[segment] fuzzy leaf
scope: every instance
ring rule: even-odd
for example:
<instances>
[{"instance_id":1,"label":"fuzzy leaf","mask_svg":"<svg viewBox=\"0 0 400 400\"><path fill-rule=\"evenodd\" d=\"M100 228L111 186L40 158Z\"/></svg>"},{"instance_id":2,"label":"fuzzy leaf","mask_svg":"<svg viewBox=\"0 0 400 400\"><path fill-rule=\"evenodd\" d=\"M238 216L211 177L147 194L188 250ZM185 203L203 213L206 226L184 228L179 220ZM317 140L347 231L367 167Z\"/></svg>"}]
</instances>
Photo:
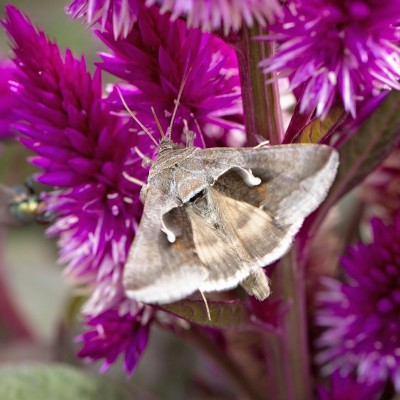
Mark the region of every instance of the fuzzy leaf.
<instances>
[{"instance_id":1,"label":"fuzzy leaf","mask_svg":"<svg viewBox=\"0 0 400 400\"><path fill-rule=\"evenodd\" d=\"M357 131L352 134L347 140L339 146L340 165L336 178L327 198L316 213L307 222L308 226L312 225L310 232L312 235L328 211L342 196L352 189L358 184L372 171L379 165L396 145L400 138L400 91L392 91L380 104L372 115L364 121Z\"/></svg>"},{"instance_id":2,"label":"fuzzy leaf","mask_svg":"<svg viewBox=\"0 0 400 400\"><path fill-rule=\"evenodd\" d=\"M211 319L210 321L208 318L205 302L201 300L184 300L182 301L162 306L162 309L168 312L178 316L188 321L205 326L220 328L243 328L250 323L248 312L245 306L241 301L210 302L208 303Z\"/></svg>"},{"instance_id":3,"label":"fuzzy leaf","mask_svg":"<svg viewBox=\"0 0 400 400\"><path fill-rule=\"evenodd\" d=\"M53 363L46 364L38 363L30 364L16 364L0 368L0 398L10 400L69 400L73 399L86 400L130 400L134 398L134 393L121 385L108 381L102 377L97 376L86 372L81 369L65 365Z\"/></svg>"}]
</instances>

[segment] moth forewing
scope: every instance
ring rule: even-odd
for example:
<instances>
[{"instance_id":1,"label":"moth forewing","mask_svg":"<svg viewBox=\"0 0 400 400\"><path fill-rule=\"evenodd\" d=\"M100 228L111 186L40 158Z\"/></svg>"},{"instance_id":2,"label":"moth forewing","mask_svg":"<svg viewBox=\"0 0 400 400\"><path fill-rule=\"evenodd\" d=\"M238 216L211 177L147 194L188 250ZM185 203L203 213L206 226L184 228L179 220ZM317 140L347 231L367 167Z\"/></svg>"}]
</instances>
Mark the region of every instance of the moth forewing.
<instances>
[{"instance_id":1,"label":"moth forewing","mask_svg":"<svg viewBox=\"0 0 400 400\"><path fill-rule=\"evenodd\" d=\"M128 296L140 301L150 303L167 303L181 299L198 290L205 292L226 290L242 283L246 290L261 300L269 295L268 281L261 268L280 258L289 248L304 219L323 201L334 179L338 164L338 153L327 145L298 144L267 147L234 149L224 148L201 149L194 147L184 150L166 146L150 169L148 187L143 217L135 240L130 250L124 273L124 285Z\"/></svg>"}]
</instances>

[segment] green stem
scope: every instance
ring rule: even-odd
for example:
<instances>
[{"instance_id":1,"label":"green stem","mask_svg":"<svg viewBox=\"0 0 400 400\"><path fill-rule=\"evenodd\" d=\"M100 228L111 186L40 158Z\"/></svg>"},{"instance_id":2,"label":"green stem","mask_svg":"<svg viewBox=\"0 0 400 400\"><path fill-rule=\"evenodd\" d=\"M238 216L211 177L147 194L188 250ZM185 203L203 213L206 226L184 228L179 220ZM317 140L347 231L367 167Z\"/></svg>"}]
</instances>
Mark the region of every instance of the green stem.
<instances>
[{"instance_id":1,"label":"green stem","mask_svg":"<svg viewBox=\"0 0 400 400\"><path fill-rule=\"evenodd\" d=\"M268 140L273 145L281 143L283 135L282 118L277 80L275 79L268 83L273 77L271 74L264 74L258 64L272 53L271 44L263 41L254 40L255 37L265 34L265 30L256 23L252 28L243 27L241 37L235 45L238 60L242 91L242 95L245 123L248 141L246 145L253 146L259 143L260 139Z\"/></svg>"}]
</instances>

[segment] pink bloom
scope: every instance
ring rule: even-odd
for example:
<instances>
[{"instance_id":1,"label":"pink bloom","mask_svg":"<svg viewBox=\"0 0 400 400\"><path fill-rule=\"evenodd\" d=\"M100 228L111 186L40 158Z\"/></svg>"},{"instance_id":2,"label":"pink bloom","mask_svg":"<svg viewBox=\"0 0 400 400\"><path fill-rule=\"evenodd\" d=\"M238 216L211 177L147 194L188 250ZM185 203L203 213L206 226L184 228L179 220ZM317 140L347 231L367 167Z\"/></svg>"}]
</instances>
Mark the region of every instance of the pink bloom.
<instances>
[{"instance_id":1,"label":"pink bloom","mask_svg":"<svg viewBox=\"0 0 400 400\"><path fill-rule=\"evenodd\" d=\"M14 108L16 103L15 96L11 89L9 81L13 79L13 75L16 68L13 63L9 60L0 58L0 139L5 139L13 137L15 133L13 128L13 124L17 119Z\"/></svg>"},{"instance_id":2,"label":"pink bloom","mask_svg":"<svg viewBox=\"0 0 400 400\"><path fill-rule=\"evenodd\" d=\"M73 18L85 18L89 25L100 23L102 31L108 21L112 26L112 31L115 38L125 38L138 17L139 6L145 3L148 7L156 4L161 7L161 13L171 12L169 17L173 20L180 18L186 18L188 26L200 28L204 31L210 31L223 29L226 35L231 30L238 31L243 25L252 26L255 20L263 27L268 20L273 20L275 15L279 15L280 11L279 1L275 0L146 0L74 0L66 10Z\"/></svg>"},{"instance_id":3,"label":"pink bloom","mask_svg":"<svg viewBox=\"0 0 400 400\"><path fill-rule=\"evenodd\" d=\"M37 154L31 161L43 171L38 178L40 182L65 189L47 196L48 209L56 213L57 219L48 234L59 236L60 261L67 264L67 273L79 282L94 284L106 279L110 283L108 296L102 298L103 306L121 296L120 275L142 211L142 206L139 196L140 187L128 181L122 174L126 173L142 180L146 180L147 172L141 166L141 160L132 148L137 144L144 148L151 146L148 137L130 133L126 127L126 119L113 115L101 98L102 88L99 70L91 77L87 71L84 60L76 60L69 51L62 57L57 46L49 41L41 31L37 32L31 24L18 10L10 6L7 9L7 19L4 25L12 41L17 66L14 87L18 101L17 107L21 122L17 125L23 136L21 142Z\"/></svg>"},{"instance_id":4,"label":"pink bloom","mask_svg":"<svg viewBox=\"0 0 400 400\"><path fill-rule=\"evenodd\" d=\"M320 352L317 357L317 362L323 366L323 370L326 374L338 370L345 375L355 372L358 381L370 385L391 379L398 393L400 389L400 275L400 213L391 225L385 226L381 220L377 219L372 220L373 240L368 244L359 243L351 248L341 261L347 278L344 283L332 279L326 280L326 290L319 294L320 308L316 317L317 324L325 329L317 342Z\"/></svg>"},{"instance_id":5,"label":"pink bloom","mask_svg":"<svg viewBox=\"0 0 400 400\"><path fill-rule=\"evenodd\" d=\"M87 325L92 328L77 338L77 341L83 342L83 346L77 355L90 361L95 361L101 359L105 359L100 369L101 372L105 372L117 359L120 355L124 355L124 368L128 375L132 374L144 350L147 346L151 321L151 310L147 307L142 307L135 310L128 310L124 312L120 312L114 309L108 310L87 321Z\"/></svg>"},{"instance_id":6,"label":"pink bloom","mask_svg":"<svg viewBox=\"0 0 400 400\"><path fill-rule=\"evenodd\" d=\"M240 145L246 141L242 123L242 113L240 84L236 56L233 50L221 40L209 34L193 29L188 29L183 21L170 22L169 16L160 15L156 6L149 9L142 7L139 12L139 20L126 38L115 40L109 26L107 32L97 34L114 53L101 55L105 62L100 65L104 70L122 79L128 84L122 86L122 93L129 106L137 115L144 125L150 129L155 136L159 135L151 109L154 108L164 130L168 127L182 81L187 77L172 132L175 142L181 142L184 120L188 123L189 128L197 134L197 146L212 146L235 143L238 129L241 134ZM111 96L117 111L125 110L117 93Z\"/></svg>"},{"instance_id":7,"label":"pink bloom","mask_svg":"<svg viewBox=\"0 0 400 400\"><path fill-rule=\"evenodd\" d=\"M280 11L280 6L278 0L147 0L145 5L160 4L162 13L167 11L171 12L171 16L174 20L180 17L186 17L188 26L194 27L198 27L205 31L214 31L222 28L227 35L230 30L237 31L245 24L251 27L256 20L261 26L265 26L267 20L271 21Z\"/></svg>"},{"instance_id":8,"label":"pink bloom","mask_svg":"<svg viewBox=\"0 0 400 400\"><path fill-rule=\"evenodd\" d=\"M280 45L276 53L261 63L265 72L279 72L283 75L289 74L292 88L300 88L300 96L301 112L309 112L315 109L318 116L325 116L336 99L341 99L345 109L355 117L357 108L357 101L373 96L380 90L389 88L400 89L398 81L400 77L400 52L399 48L400 0L351 0L344 2L340 0L292 0L287 3L283 20L269 27L270 33L266 39L279 41Z\"/></svg>"},{"instance_id":9,"label":"pink bloom","mask_svg":"<svg viewBox=\"0 0 400 400\"><path fill-rule=\"evenodd\" d=\"M108 20L112 25L113 34L115 38L124 37L128 34L137 18L137 13L139 4L143 4L141 0L75 0L66 8L66 12L74 18L85 18L87 22L90 26L100 23L102 30L103 30Z\"/></svg>"}]
</instances>

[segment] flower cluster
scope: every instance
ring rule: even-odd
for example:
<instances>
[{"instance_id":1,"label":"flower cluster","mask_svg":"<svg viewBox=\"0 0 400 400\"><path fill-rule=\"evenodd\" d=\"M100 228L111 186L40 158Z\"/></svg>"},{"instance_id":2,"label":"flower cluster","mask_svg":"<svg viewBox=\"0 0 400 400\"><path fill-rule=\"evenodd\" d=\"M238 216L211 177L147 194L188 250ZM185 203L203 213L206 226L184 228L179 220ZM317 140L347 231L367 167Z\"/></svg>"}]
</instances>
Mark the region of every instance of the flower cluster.
<instances>
[{"instance_id":1,"label":"flower cluster","mask_svg":"<svg viewBox=\"0 0 400 400\"><path fill-rule=\"evenodd\" d=\"M189 127L206 133L197 137L198 145L211 144L221 141L241 143L245 141L241 117L240 88L235 54L222 40L197 30L189 30L182 21L171 22L167 16L161 16L156 8L139 7L140 20L124 38L115 39L112 25L105 23L104 32L98 34L113 51L113 55L103 54L104 61L92 76L86 71L85 59L78 60L68 51L62 56L56 44L49 41L43 32L36 30L27 18L16 9L9 5L4 26L12 42L16 70L13 88L18 99L17 109L20 119L16 126L21 133L21 142L36 154L30 161L42 171L37 178L40 182L61 189L45 196L47 209L57 215L57 220L48 230L48 235L57 236L60 249L60 262L67 265L66 273L73 282L86 285L93 291L84 309L88 327L96 328L81 336L84 345L80 355L90 359L105 358L108 366L121 352L126 354L125 368L130 374L147 342L151 310L126 299L122 285L122 271L141 216L140 186L125 177L130 176L146 182L147 173L135 148L150 156L154 155L156 148L148 136L140 134L139 129L127 115L115 90L107 98L102 97L101 68L124 80L121 86L121 92L132 110L136 112L141 121L156 133L155 120L150 107L154 107L163 129L167 129L179 90L183 90L172 133L177 142L182 140L182 128L186 121ZM122 328L113 333L118 320ZM131 338L127 340L128 332L133 332ZM108 346L114 349L106 354Z\"/></svg>"},{"instance_id":2,"label":"flower cluster","mask_svg":"<svg viewBox=\"0 0 400 400\"><path fill-rule=\"evenodd\" d=\"M90 25L100 22L103 31L108 20L112 25L112 30L115 38L126 36L138 17L138 8L142 5L150 6L156 4L161 6L161 13L171 12L170 19L175 20L181 17L186 18L188 27L200 27L204 31L218 30L222 28L227 35L232 28L235 32L242 27L243 22L250 27L255 21L264 26L267 20L273 20L280 12L279 2L275 0L236 0L232 1L222 0L146 0L101 0L74 0L66 10L74 18L84 17Z\"/></svg>"},{"instance_id":3,"label":"flower cluster","mask_svg":"<svg viewBox=\"0 0 400 400\"><path fill-rule=\"evenodd\" d=\"M15 76L14 87L18 100L17 108L21 120L16 126L22 134L21 142L37 154L30 161L43 171L37 181L63 189L46 196L47 209L57 214L57 220L47 233L59 236L60 261L67 264L67 273L73 281L94 287L94 293L85 310L93 317L105 310L119 310L124 298L121 281L122 269L140 217L142 207L139 197L140 187L125 178L124 173L142 180L146 179L146 170L141 167L141 160L132 148L137 145L150 150L150 139L130 132L126 125L126 117L115 116L103 101L101 80L99 69L91 76L86 70L85 61L75 59L69 51L62 57L56 44L50 42L42 32L38 32L18 10L9 5L4 26L12 41L15 63L18 67Z\"/></svg>"},{"instance_id":4,"label":"flower cluster","mask_svg":"<svg viewBox=\"0 0 400 400\"><path fill-rule=\"evenodd\" d=\"M346 399L369 400L378 400L382 390L381 385L378 383L371 385L359 382L352 375L342 376L339 372L335 372L330 376L329 383L329 389L320 384L318 388L318 400L342 400Z\"/></svg>"},{"instance_id":5,"label":"flower cluster","mask_svg":"<svg viewBox=\"0 0 400 400\"><path fill-rule=\"evenodd\" d=\"M335 370L340 370L342 374L355 373L359 382L363 382L367 384L384 383L387 379L391 379L397 391L400 390L400 287L400 215L395 218L392 224L387 226L379 219L372 220L373 240L370 244L359 244L351 248L346 256L342 257L342 264L347 277L347 282L341 283L335 280L326 278L326 290L319 295L320 309L316 317L316 323L326 329L316 343L321 350L317 358L318 363L324 365L323 370L330 373Z\"/></svg>"},{"instance_id":6,"label":"flower cluster","mask_svg":"<svg viewBox=\"0 0 400 400\"><path fill-rule=\"evenodd\" d=\"M185 23L179 20L171 22L168 16L159 14L157 7L141 7L138 14L139 20L125 39L115 39L110 31L97 33L114 54L101 54L104 62L100 64L101 68L126 82L121 91L129 107L134 111L145 126L157 137L158 131L151 109L153 107L164 130L169 126L172 111L180 89L184 81L182 94L172 130L172 137L177 142L181 142L184 120L190 129L196 133L196 144L202 147L221 144L242 145L245 139L241 117L242 112L240 86L236 57L234 51L220 39L194 29L188 29ZM123 109L118 93L109 96L118 110Z\"/></svg>"},{"instance_id":7,"label":"flower cluster","mask_svg":"<svg viewBox=\"0 0 400 400\"><path fill-rule=\"evenodd\" d=\"M100 23L103 31L107 22L112 24L113 33L115 38L124 37L128 34L137 18L138 7L143 2L140 0L100 0L96 1L80 0L75 0L66 8L66 12L73 18L85 18L90 26Z\"/></svg>"},{"instance_id":8,"label":"flower cluster","mask_svg":"<svg viewBox=\"0 0 400 400\"><path fill-rule=\"evenodd\" d=\"M86 332L76 339L77 341L85 343L77 355L91 361L96 361L100 359L105 359L99 371L104 372L116 361L120 354L124 354L124 365L126 372L131 376L141 355L147 345L152 312L149 307L146 307L135 310L130 310L125 313L118 312L112 309L106 310L95 317L90 319L87 324L95 329Z\"/></svg>"},{"instance_id":9,"label":"flower cluster","mask_svg":"<svg viewBox=\"0 0 400 400\"><path fill-rule=\"evenodd\" d=\"M282 20L269 27L271 33L265 38L270 41L275 40L280 43L277 53L260 63L266 73L274 71L290 75L291 88L299 91L300 112L312 112L315 108L317 116L325 116L333 104L340 98L345 109L355 118L357 110L357 101L373 96L380 88L400 88L398 81L400 74L400 51L396 44L399 43L400 0L388 0L381 2L373 0L352 0L344 2L339 0L292 0L287 3Z\"/></svg>"}]
</instances>

